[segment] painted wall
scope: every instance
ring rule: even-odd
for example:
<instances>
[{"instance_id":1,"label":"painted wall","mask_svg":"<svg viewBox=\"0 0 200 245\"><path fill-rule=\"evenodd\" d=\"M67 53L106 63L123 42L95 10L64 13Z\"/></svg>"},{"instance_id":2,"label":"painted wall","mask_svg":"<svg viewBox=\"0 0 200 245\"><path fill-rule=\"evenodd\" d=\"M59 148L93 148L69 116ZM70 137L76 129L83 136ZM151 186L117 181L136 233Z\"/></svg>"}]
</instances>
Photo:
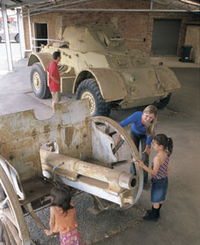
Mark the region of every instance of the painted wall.
<instances>
[{"instance_id":1,"label":"painted wall","mask_svg":"<svg viewBox=\"0 0 200 245\"><path fill-rule=\"evenodd\" d=\"M190 45L194 48L191 51L191 58L196 62L194 63L200 64L200 26L188 25L187 27L185 41L185 45Z\"/></svg>"}]
</instances>

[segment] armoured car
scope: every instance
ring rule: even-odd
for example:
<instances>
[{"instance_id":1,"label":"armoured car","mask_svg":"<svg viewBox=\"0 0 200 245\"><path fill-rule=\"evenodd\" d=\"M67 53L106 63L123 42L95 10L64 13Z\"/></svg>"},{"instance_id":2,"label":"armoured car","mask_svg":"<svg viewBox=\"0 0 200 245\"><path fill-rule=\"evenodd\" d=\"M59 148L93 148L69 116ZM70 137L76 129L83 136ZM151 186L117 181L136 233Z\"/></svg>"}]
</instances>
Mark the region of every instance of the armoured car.
<instances>
[{"instance_id":1,"label":"armoured car","mask_svg":"<svg viewBox=\"0 0 200 245\"><path fill-rule=\"evenodd\" d=\"M114 26L110 24L104 25L71 26L64 28L61 41L54 42L42 47L40 52L31 54L28 62L28 66L32 66L31 75L31 84L35 95L41 99L48 98L50 94L48 86L46 69L49 63L52 59L52 52L59 50L61 53L61 61L59 66L61 78L61 93L65 94L70 93L75 94L77 99L81 99L88 98L90 105L90 112L91 116L100 115L108 116L112 107L127 108L135 107L155 103L160 108L166 106L170 99L171 93L180 87L180 84L172 70L162 65L152 65L150 62L150 57L142 51L133 49L128 49L125 45L125 40Z\"/></svg>"}]
</instances>

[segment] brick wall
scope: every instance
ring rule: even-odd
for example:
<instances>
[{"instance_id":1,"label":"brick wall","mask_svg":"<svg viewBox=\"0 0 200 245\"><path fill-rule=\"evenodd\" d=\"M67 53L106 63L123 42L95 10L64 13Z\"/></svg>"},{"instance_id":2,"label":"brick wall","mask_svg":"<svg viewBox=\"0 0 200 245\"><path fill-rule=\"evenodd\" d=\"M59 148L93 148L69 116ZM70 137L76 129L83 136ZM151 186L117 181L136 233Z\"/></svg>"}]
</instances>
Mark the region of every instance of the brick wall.
<instances>
[{"instance_id":1,"label":"brick wall","mask_svg":"<svg viewBox=\"0 0 200 245\"><path fill-rule=\"evenodd\" d=\"M59 39L59 33L61 29L68 25L90 23L107 23L111 22L118 26L122 34L126 39L126 45L131 48L136 48L146 52L146 53L151 54L153 23L154 18L171 19L182 19L181 30L179 36L179 42L178 46L177 55L180 55L180 51L181 47L184 43L185 39L186 27L187 22L193 21L196 17L196 16L192 14L182 13L172 13L130 12L65 12L61 13L53 13L43 14L31 17L31 23L48 23L48 38L55 39ZM92 4L77 6L77 8L93 8L116 9L150 9L150 0L106 0L107 1L102 1ZM26 45L27 49L29 49L29 41L28 28L27 17L24 20L25 25ZM154 4L154 8L163 8L163 6L155 5Z\"/></svg>"},{"instance_id":2,"label":"brick wall","mask_svg":"<svg viewBox=\"0 0 200 245\"><path fill-rule=\"evenodd\" d=\"M34 23L47 23L48 37L49 39L53 39L58 38L59 34L59 30L61 25L62 25L62 15L61 15L57 13L49 13L47 14L39 15L31 17L31 21L32 35L34 38ZM24 25L25 39L26 49L30 49L29 29L28 24L28 19L26 16L24 19Z\"/></svg>"}]
</instances>

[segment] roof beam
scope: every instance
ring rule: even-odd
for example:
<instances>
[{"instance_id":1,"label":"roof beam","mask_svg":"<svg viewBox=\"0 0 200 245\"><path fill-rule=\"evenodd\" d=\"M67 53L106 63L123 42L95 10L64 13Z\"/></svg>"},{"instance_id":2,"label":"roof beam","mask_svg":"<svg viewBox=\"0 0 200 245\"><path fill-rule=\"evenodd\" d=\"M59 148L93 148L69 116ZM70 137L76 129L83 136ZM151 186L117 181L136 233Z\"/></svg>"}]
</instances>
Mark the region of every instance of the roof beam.
<instances>
[{"instance_id":1,"label":"roof beam","mask_svg":"<svg viewBox=\"0 0 200 245\"><path fill-rule=\"evenodd\" d=\"M45 11L37 12L37 11L31 13L31 16L38 15L42 13L49 13L53 11L58 12L107 12L105 13L114 12L133 12L140 13L138 12L147 13L165 13L200 13L200 10L191 10L173 9L103 9L97 8L99 9L91 8L64 8L66 9L60 8L56 8L52 10L50 9Z\"/></svg>"}]
</instances>

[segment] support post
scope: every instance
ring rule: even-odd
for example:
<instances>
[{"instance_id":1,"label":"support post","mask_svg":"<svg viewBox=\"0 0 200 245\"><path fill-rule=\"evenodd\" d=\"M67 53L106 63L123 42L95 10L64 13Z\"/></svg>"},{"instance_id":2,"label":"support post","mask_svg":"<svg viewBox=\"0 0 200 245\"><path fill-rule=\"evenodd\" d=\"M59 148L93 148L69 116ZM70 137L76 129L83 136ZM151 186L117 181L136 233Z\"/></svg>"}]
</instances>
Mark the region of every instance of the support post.
<instances>
[{"instance_id":1,"label":"support post","mask_svg":"<svg viewBox=\"0 0 200 245\"><path fill-rule=\"evenodd\" d=\"M153 0L151 0L150 3L150 10L154 9L153 8Z\"/></svg>"},{"instance_id":2,"label":"support post","mask_svg":"<svg viewBox=\"0 0 200 245\"><path fill-rule=\"evenodd\" d=\"M20 46L21 59L22 58L26 57L25 56L25 48L24 33L23 18L22 13L22 9L18 8L17 11L17 22L19 34Z\"/></svg>"},{"instance_id":3,"label":"support post","mask_svg":"<svg viewBox=\"0 0 200 245\"><path fill-rule=\"evenodd\" d=\"M9 30L8 25L8 21L6 8L4 4L1 5L3 21L5 37L6 45L7 59L8 65L8 69L9 71L13 71L13 65L12 54L10 40Z\"/></svg>"},{"instance_id":4,"label":"support post","mask_svg":"<svg viewBox=\"0 0 200 245\"><path fill-rule=\"evenodd\" d=\"M30 11L28 8L28 19L29 33L30 47L31 52L33 50L32 39L32 33L31 24L30 15Z\"/></svg>"}]
</instances>

